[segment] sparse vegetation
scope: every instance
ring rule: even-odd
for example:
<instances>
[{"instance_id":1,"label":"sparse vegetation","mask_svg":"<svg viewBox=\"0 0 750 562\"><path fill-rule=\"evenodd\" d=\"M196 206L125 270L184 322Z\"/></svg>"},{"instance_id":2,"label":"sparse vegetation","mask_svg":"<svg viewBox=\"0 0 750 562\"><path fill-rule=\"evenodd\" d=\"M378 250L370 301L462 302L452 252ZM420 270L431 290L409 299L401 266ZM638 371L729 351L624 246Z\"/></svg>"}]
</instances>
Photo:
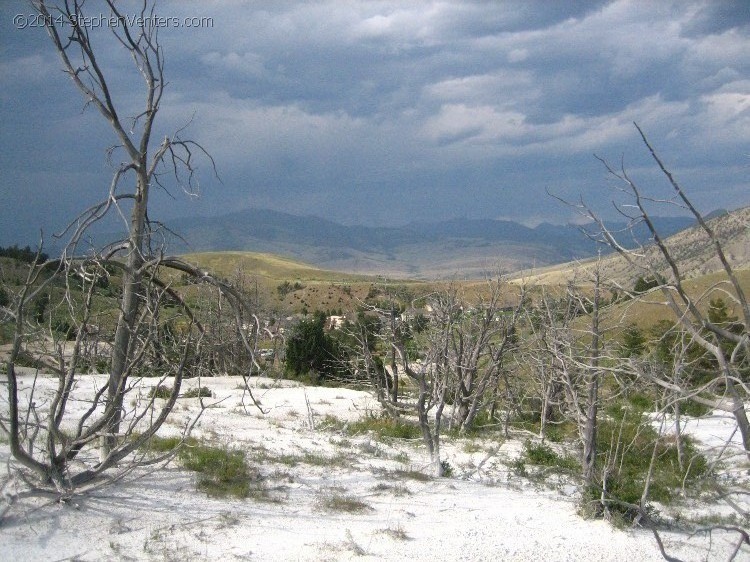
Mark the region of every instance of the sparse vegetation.
<instances>
[{"instance_id":1,"label":"sparse vegetation","mask_svg":"<svg viewBox=\"0 0 750 562\"><path fill-rule=\"evenodd\" d=\"M328 511L343 512L357 514L374 510L370 505L352 496L336 492L329 493L325 493L319 498L318 503L321 508Z\"/></svg>"},{"instance_id":2,"label":"sparse vegetation","mask_svg":"<svg viewBox=\"0 0 750 562\"><path fill-rule=\"evenodd\" d=\"M527 463L538 466L556 468L566 472L573 473L580 469L580 461L572 456L566 455L561 455L552 450L549 446L542 443L533 443L527 440L524 446L524 458Z\"/></svg>"},{"instance_id":3,"label":"sparse vegetation","mask_svg":"<svg viewBox=\"0 0 750 562\"><path fill-rule=\"evenodd\" d=\"M395 419L386 417L367 416L359 420L345 424L345 431L350 435L354 435L373 432L379 439L421 439L421 432L419 426L402 418Z\"/></svg>"},{"instance_id":4,"label":"sparse vegetation","mask_svg":"<svg viewBox=\"0 0 750 562\"><path fill-rule=\"evenodd\" d=\"M407 469L409 470L401 469L397 469L389 473L393 478L398 479L405 479L417 481L422 482L426 482L431 480L432 478L428 475L423 472L417 470Z\"/></svg>"},{"instance_id":5,"label":"sparse vegetation","mask_svg":"<svg viewBox=\"0 0 750 562\"><path fill-rule=\"evenodd\" d=\"M407 487L399 484L395 484L379 483L372 488L372 491L376 493L389 493L396 496L401 496L410 495L413 493Z\"/></svg>"},{"instance_id":6,"label":"sparse vegetation","mask_svg":"<svg viewBox=\"0 0 750 562\"><path fill-rule=\"evenodd\" d=\"M153 387L149 390L148 395L149 398L170 399L172 393L172 389L165 385L160 384Z\"/></svg>"},{"instance_id":7,"label":"sparse vegetation","mask_svg":"<svg viewBox=\"0 0 750 562\"><path fill-rule=\"evenodd\" d=\"M183 398L212 398L214 395L212 390L207 387L201 386L200 387L196 387L186 390L182 395Z\"/></svg>"},{"instance_id":8,"label":"sparse vegetation","mask_svg":"<svg viewBox=\"0 0 750 562\"><path fill-rule=\"evenodd\" d=\"M231 496L241 498L249 497L251 491L251 485L255 482L257 490L257 485L260 481L260 474L250 469L242 451L229 449L228 447L215 447L199 443L195 443L184 447L179 454L180 461L186 469L198 472L197 488L209 495L218 497Z\"/></svg>"},{"instance_id":9,"label":"sparse vegetation","mask_svg":"<svg viewBox=\"0 0 750 562\"><path fill-rule=\"evenodd\" d=\"M389 537L394 540L403 541L410 540L410 538L402 526L398 525L396 526L391 526L387 528L380 530L380 534L381 533Z\"/></svg>"}]
</instances>

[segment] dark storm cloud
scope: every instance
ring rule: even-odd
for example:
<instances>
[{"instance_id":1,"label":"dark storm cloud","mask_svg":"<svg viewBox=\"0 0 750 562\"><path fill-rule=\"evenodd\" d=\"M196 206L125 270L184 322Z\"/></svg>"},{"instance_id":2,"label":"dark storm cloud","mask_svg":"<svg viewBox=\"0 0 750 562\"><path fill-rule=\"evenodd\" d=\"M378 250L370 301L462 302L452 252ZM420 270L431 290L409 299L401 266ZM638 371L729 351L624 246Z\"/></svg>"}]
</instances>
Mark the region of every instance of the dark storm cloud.
<instances>
[{"instance_id":1,"label":"dark storm cloud","mask_svg":"<svg viewBox=\"0 0 750 562\"><path fill-rule=\"evenodd\" d=\"M265 2L230 0L219 2L160 2L159 13L175 17L210 16L213 25L195 29L161 29L169 86L161 111L159 135L168 134L190 121L189 132L207 146L216 158L223 186L205 172L201 200L189 200L178 193L155 195L154 212L163 215L218 213L251 205L323 216L346 222L393 223L454 217L512 217L529 222L569 220L568 212L544 194L546 188L574 198L580 193L607 209L603 170L592 157L592 152L618 160L621 155L646 182L657 180L631 122L639 121L702 208L748 205L747 172L750 161L750 11L746 2L694 1L510 2ZM1 188L6 207L24 205L22 224L6 212L0 239L11 242L20 231L27 237L35 216L45 225L60 224L75 210L93 201L110 181L104 151L113 138L94 111L81 112L84 102L64 77L42 30L14 30L12 14L28 11L24 2L2 5L0 77ZM137 113L141 96L138 82L119 52L99 29L103 54L110 62L117 93L128 114Z\"/></svg>"}]
</instances>

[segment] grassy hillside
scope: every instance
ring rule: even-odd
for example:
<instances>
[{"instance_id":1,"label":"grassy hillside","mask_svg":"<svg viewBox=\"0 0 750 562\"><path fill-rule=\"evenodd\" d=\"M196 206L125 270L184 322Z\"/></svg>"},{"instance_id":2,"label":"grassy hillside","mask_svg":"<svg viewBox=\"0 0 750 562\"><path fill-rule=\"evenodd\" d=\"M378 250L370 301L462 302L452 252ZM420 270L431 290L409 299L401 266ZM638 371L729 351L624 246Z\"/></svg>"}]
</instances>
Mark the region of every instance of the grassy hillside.
<instances>
[{"instance_id":1,"label":"grassy hillside","mask_svg":"<svg viewBox=\"0 0 750 562\"><path fill-rule=\"evenodd\" d=\"M221 276L228 278L239 270L273 281L303 279L309 282L365 282L375 280L364 276L326 270L281 256L266 253L244 252L205 252L189 254L182 257L189 262L197 264Z\"/></svg>"},{"instance_id":2,"label":"grassy hillside","mask_svg":"<svg viewBox=\"0 0 750 562\"><path fill-rule=\"evenodd\" d=\"M366 302L372 303L388 294L397 294L401 302L408 302L432 290L433 284L416 281L391 280L384 276L366 276L321 269L311 265L272 254L248 252L207 252L184 255L184 259L234 282L242 276L245 289L251 292L256 291L258 299L263 307L278 314L287 314L318 310L347 313L355 312Z\"/></svg>"},{"instance_id":3,"label":"grassy hillside","mask_svg":"<svg viewBox=\"0 0 750 562\"><path fill-rule=\"evenodd\" d=\"M698 227L693 227L666 238L665 243L683 275L687 279L700 277L719 271L721 266L712 244L703 230ZM721 242L727 258L732 266L738 270L750 268L750 207L746 207L709 220L708 224ZM586 273L592 269L597 259L589 259L532 270L527 270L520 272L514 276L517 281L523 279L533 284L542 285L563 285L571 281L581 282L591 275ZM614 254L601 259L602 274L604 278L616 281L626 287L632 287L637 277L648 275L647 271L633 267L621 256ZM637 263L651 263L655 269L668 277L668 267L660 252L655 247L648 247L638 252L643 255L637 259Z\"/></svg>"},{"instance_id":4,"label":"grassy hillside","mask_svg":"<svg viewBox=\"0 0 750 562\"><path fill-rule=\"evenodd\" d=\"M635 324L642 328L647 329L663 320L674 321L674 316L668 306L665 305L665 297L659 290L643 296L639 299L618 304L612 307L608 315L608 323L612 325L619 324L623 325ZM685 287L696 303L699 309L705 311L708 307L711 299L721 298L728 306L730 314L736 316L741 314L739 308L733 304L728 296L734 293L725 274L717 272L694 278L685 283ZM750 268L736 271L737 277L744 292L750 295Z\"/></svg>"}]
</instances>

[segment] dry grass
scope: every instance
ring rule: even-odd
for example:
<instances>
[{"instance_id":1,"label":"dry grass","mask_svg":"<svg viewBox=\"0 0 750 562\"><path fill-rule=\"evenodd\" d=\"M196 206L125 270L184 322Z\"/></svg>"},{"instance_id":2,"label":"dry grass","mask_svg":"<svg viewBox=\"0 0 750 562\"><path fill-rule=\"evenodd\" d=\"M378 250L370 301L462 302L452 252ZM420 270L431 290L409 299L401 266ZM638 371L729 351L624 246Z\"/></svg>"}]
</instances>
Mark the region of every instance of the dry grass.
<instances>
[{"instance_id":1,"label":"dry grass","mask_svg":"<svg viewBox=\"0 0 750 562\"><path fill-rule=\"evenodd\" d=\"M362 513L374 510L370 505L360 500L353 496L339 493L332 493L321 496L318 501L318 505L323 509L327 511L353 513Z\"/></svg>"},{"instance_id":2,"label":"dry grass","mask_svg":"<svg viewBox=\"0 0 750 562\"><path fill-rule=\"evenodd\" d=\"M698 278L719 271L721 267L713 247L702 230L693 227L667 238L666 243L678 265L686 278ZM747 269L750 265L750 207L746 207L708 222L720 240L726 255L732 266L738 270ZM582 279L581 272L587 269L591 270L596 263L596 258L557 265L530 271L519 272L515 277L516 282L523 280L538 285L564 285L577 276ZM632 286L635 280L642 272L635 270L625 262L623 258L615 254L602 259L603 277L609 279L616 279L626 286ZM646 252L646 258L662 264L660 268L666 270L666 265L656 249L650 247Z\"/></svg>"},{"instance_id":3,"label":"dry grass","mask_svg":"<svg viewBox=\"0 0 750 562\"><path fill-rule=\"evenodd\" d=\"M643 328L648 328L663 320L674 321L674 315L666 303L665 297L659 290L631 301L621 303L614 306L608 311L605 326L635 324ZM733 310L732 304L726 296L734 293L728 282L726 274L720 273L713 273L688 280L685 284L686 290L700 309L705 312L709 305L710 300L721 297L728 305L730 315L741 315L740 311L736 306ZM750 295L750 268L735 272L743 290Z\"/></svg>"}]
</instances>

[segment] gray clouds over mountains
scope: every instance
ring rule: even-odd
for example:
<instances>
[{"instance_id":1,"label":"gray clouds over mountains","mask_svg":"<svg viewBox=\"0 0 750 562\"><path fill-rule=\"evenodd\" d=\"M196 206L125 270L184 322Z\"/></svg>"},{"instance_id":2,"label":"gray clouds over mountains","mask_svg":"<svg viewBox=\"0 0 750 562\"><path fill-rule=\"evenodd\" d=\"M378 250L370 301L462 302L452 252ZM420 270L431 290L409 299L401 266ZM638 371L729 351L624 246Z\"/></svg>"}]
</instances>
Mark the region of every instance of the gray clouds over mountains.
<instances>
[{"instance_id":1,"label":"gray clouds over mountains","mask_svg":"<svg viewBox=\"0 0 750 562\"><path fill-rule=\"evenodd\" d=\"M218 2L158 2L158 13L171 18L211 18L211 26L160 29L169 84L160 119L160 135L169 134L189 121L188 134L203 143L216 159L221 184L203 166L201 198L193 200L176 190L155 195L151 216L214 215L251 207L318 216L347 224L391 225L456 218L510 218L531 224L572 220L571 212L546 195L546 189L572 200L581 195L609 213L607 177L593 153L627 165L634 177L660 194L665 187L642 145L631 122L638 122L702 210L750 204L750 4L746 1L676 1L338 2L257 2L230 0ZM66 78L42 28L17 29L13 16L30 12L26 2L5 2L0 9L0 171L3 217L0 226L0 243L32 242L42 226L49 233L105 193L111 171L104 150L114 140L99 116L91 110ZM95 29L102 59L108 63L124 115L140 112L141 86L120 49L105 40L106 29ZM89 2L89 14L100 4Z\"/></svg>"}]
</instances>

